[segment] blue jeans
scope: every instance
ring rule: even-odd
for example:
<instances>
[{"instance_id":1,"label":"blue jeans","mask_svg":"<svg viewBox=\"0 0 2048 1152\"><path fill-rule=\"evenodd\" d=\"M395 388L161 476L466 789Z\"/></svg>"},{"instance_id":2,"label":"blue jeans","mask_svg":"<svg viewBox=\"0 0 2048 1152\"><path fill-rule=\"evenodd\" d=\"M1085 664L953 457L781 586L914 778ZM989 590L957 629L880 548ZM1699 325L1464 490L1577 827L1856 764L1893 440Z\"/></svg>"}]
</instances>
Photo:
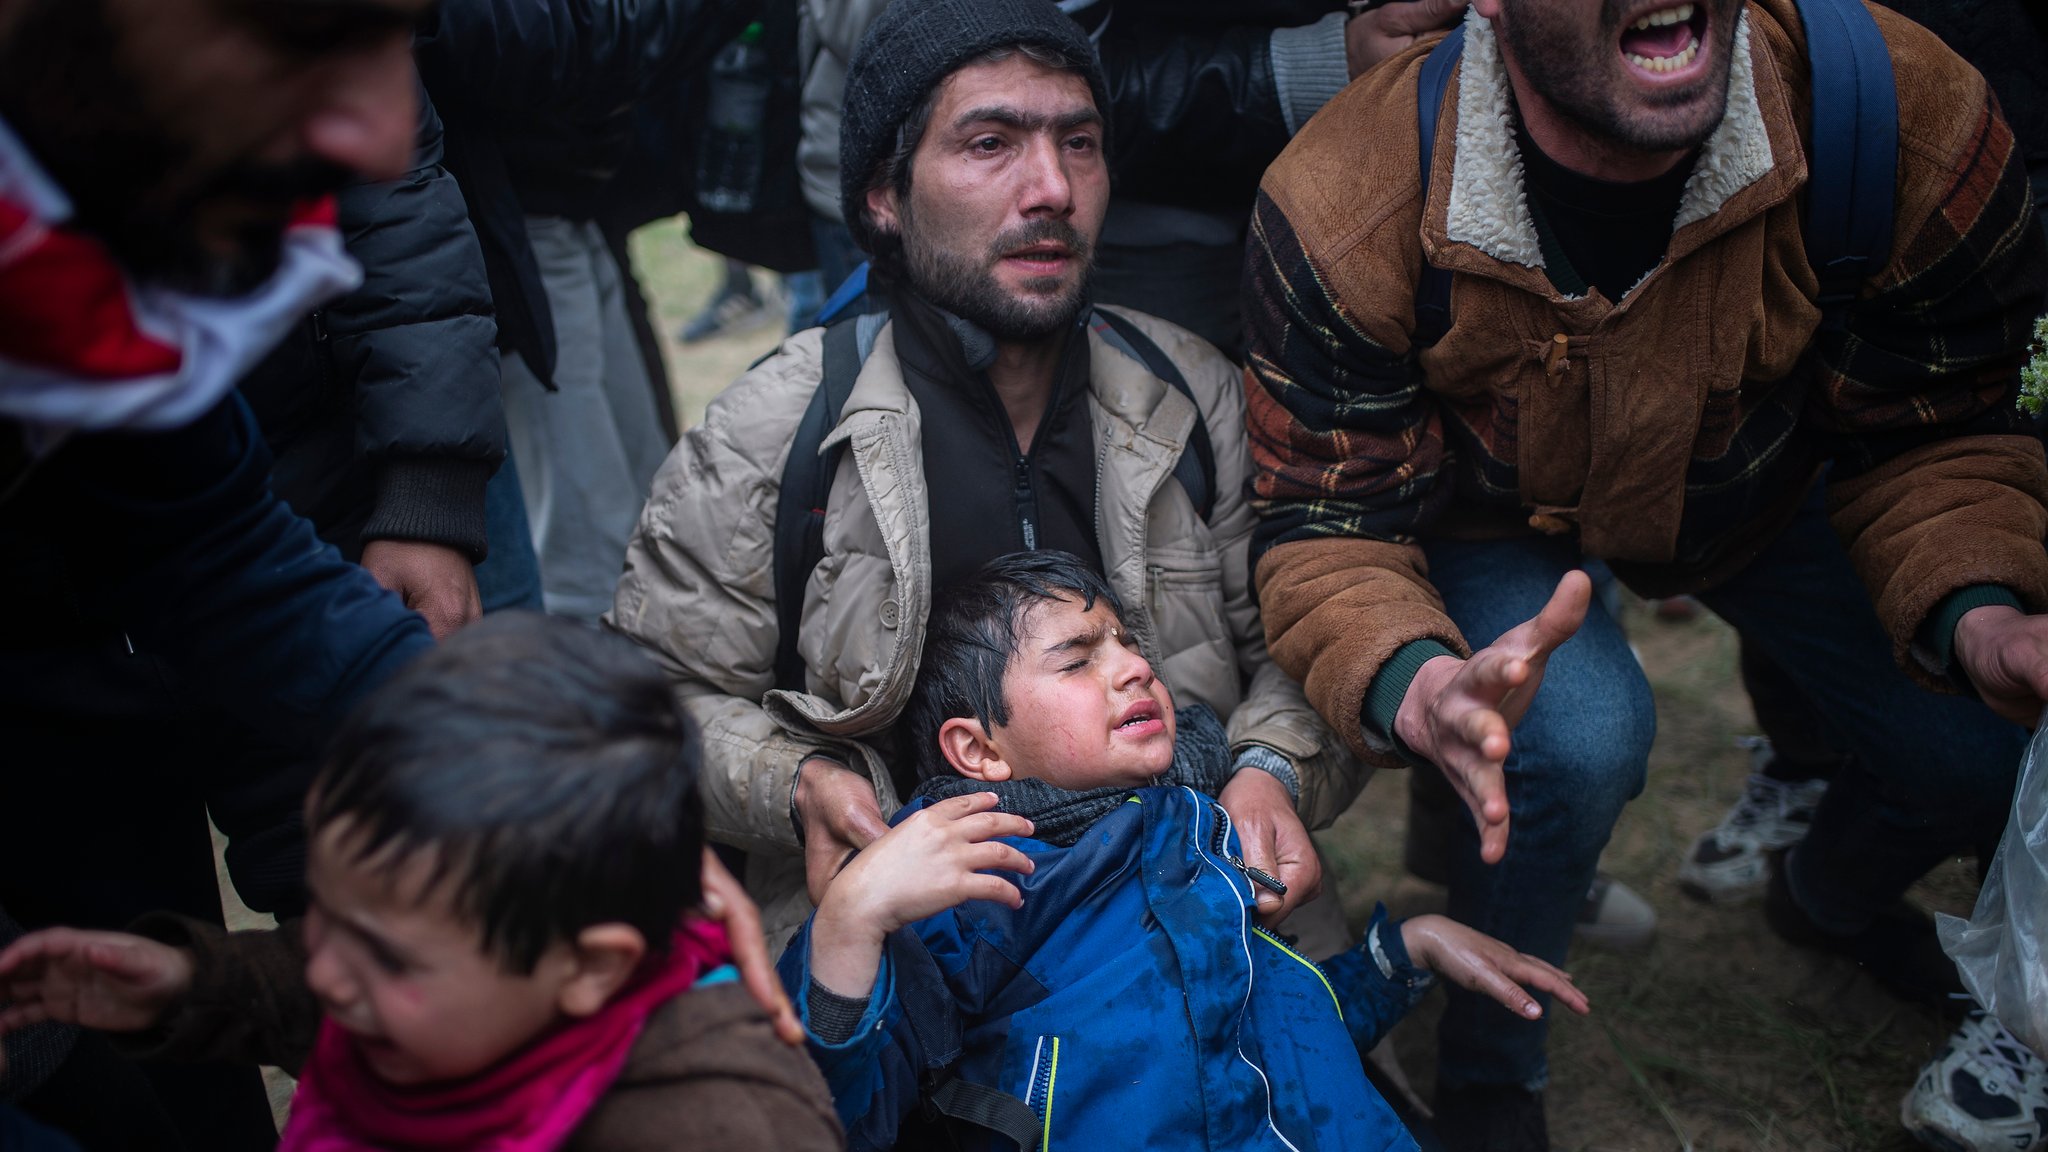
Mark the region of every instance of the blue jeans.
<instances>
[{"instance_id":1,"label":"blue jeans","mask_svg":"<svg viewBox=\"0 0 2048 1152\"><path fill-rule=\"evenodd\" d=\"M1997 842L2026 736L1974 700L1926 692L1894 665L1889 641L1826 517L1817 488L1787 530L1741 573L1700 599L1731 624L1763 646L1848 739L1860 764L1833 785L1806 841L1794 854L1790 875L1794 898L1822 926L1853 932L1946 855ZM1476 827L1463 813L1451 872L1450 915L1532 954L1563 964L1576 917L1619 812L1642 788L1656 721L1650 688L1615 619L1596 599L1581 630L1552 656L1542 685L1517 730L1505 771L1511 814L1507 855L1494 867L1479 861ZM1476 650L1537 613L1564 574L1583 560L1572 541L1538 538L1479 542L1435 541L1424 544L1431 575L1450 615ZM1439 1084L1545 1084L1547 1024L1517 1019L1488 998L1454 988L1439 1033Z\"/></svg>"},{"instance_id":2,"label":"blue jeans","mask_svg":"<svg viewBox=\"0 0 2048 1152\"><path fill-rule=\"evenodd\" d=\"M867 257L853 240L847 228L841 222L813 214L811 228L821 281L821 303L839 288L846 279Z\"/></svg>"},{"instance_id":3,"label":"blue jeans","mask_svg":"<svg viewBox=\"0 0 2048 1152\"><path fill-rule=\"evenodd\" d=\"M543 606L541 580L515 461L509 453L486 485L486 536L490 550L485 560L475 568L482 609L487 613L508 609L541 610Z\"/></svg>"}]
</instances>

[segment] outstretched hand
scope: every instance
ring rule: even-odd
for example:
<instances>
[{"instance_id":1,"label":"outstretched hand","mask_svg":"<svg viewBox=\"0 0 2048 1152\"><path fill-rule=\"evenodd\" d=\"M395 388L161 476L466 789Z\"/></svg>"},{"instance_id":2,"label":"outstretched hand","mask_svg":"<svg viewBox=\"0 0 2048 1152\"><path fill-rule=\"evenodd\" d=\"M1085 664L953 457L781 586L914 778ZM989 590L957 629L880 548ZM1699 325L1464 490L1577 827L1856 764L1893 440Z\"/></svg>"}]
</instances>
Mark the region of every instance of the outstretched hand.
<instances>
[{"instance_id":1,"label":"outstretched hand","mask_svg":"<svg viewBox=\"0 0 2048 1152\"><path fill-rule=\"evenodd\" d=\"M1394 731L1410 750L1438 766L1471 810L1479 827L1482 861L1495 864L1505 855L1510 817L1503 768L1511 747L1511 731L1526 713L1540 685L1551 654L1574 634L1583 622L1590 603L1592 583L1583 571L1567 572L1538 616L1515 627L1465 661L1443 655L1426 662L1413 680L1397 711Z\"/></svg>"},{"instance_id":2,"label":"outstretched hand","mask_svg":"<svg viewBox=\"0 0 2048 1152\"><path fill-rule=\"evenodd\" d=\"M1524 1019L1540 1019L1543 1009L1527 990L1528 986L1549 993L1573 1011L1583 1016L1590 1011L1589 1001L1567 973L1538 958L1521 953L1501 941L1437 914L1417 916L1402 922L1400 930L1412 964L1430 970L1461 987L1487 995Z\"/></svg>"},{"instance_id":3,"label":"outstretched hand","mask_svg":"<svg viewBox=\"0 0 2048 1152\"><path fill-rule=\"evenodd\" d=\"M114 1032L142 1031L155 1025L191 988L194 962L187 952L143 937L125 933L56 928L28 933L0 953L0 1034L48 1020Z\"/></svg>"}]
</instances>

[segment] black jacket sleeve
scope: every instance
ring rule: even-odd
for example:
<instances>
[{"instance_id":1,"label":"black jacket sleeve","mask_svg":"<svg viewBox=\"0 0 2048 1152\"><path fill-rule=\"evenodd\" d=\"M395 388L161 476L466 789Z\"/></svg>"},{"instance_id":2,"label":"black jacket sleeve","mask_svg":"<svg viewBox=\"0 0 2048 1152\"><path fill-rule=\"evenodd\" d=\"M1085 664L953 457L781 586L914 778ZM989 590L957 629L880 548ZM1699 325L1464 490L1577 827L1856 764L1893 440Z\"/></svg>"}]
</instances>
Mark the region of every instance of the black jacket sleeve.
<instances>
[{"instance_id":1,"label":"black jacket sleeve","mask_svg":"<svg viewBox=\"0 0 2048 1152\"><path fill-rule=\"evenodd\" d=\"M1110 101L1111 158L1119 196L1196 208L1212 208L1247 212L1263 174L1292 136L1271 49L1275 28L1308 24L1336 9L1333 5L1292 4L1282 13L1258 13L1274 23L1228 24L1154 10L1154 5L1124 1L1099 16L1097 43Z\"/></svg>"},{"instance_id":2,"label":"black jacket sleeve","mask_svg":"<svg viewBox=\"0 0 2048 1152\"><path fill-rule=\"evenodd\" d=\"M560 0L543 4L525 0L444 0L422 26L416 45L422 70L439 100L457 92L466 106L500 112L557 112L569 108L585 115L604 115L645 94L665 69L701 65L721 44L710 35L714 21L728 21L736 0Z\"/></svg>"},{"instance_id":3,"label":"black jacket sleeve","mask_svg":"<svg viewBox=\"0 0 2048 1152\"><path fill-rule=\"evenodd\" d=\"M406 539L448 545L479 561L485 554L484 487L506 452L495 325L483 259L460 188L440 165L442 128L432 106L423 101L418 155L414 170L401 180L350 187L339 196L339 220L349 250L364 267L364 284L326 310L326 329L339 377L353 381L357 459L373 470L375 501L361 540Z\"/></svg>"},{"instance_id":4,"label":"black jacket sleeve","mask_svg":"<svg viewBox=\"0 0 2048 1152\"><path fill-rule=\"evenodd\" d=\"M434 643L423 618L316 537L310 523L293 513L269 488L271 457L246 402L234 395L184 429L144 435L110 433L78 436L54 454L8 511L25 518L64 551L79 581L78 596L110 606L139 647L156 651L179 667L198 691L292 753L314 758L327 736L360 698Z\"/></svg>"},{"instance_id":5,"label":"black jacket sleeve","mask_svg":"<svg viewBox=\"0 0 2048 1152\"><path fill-rule=\"evenodd\" d=\"M561 204L575 198L556 188L516 188L518 178L583 177L610 160L625 120L619 113L654 90L666 74L702 69L753 0L442 0L422 24L414 45L422 78L448 123L445 164L464 188L483 249L498 320L500 347L520 355L543 384L551 388L556 354L553 321L524 225L524 213L562 214ZM584 204L571 214L583 219L594 205Z\"/></svg>"}]
</instances>

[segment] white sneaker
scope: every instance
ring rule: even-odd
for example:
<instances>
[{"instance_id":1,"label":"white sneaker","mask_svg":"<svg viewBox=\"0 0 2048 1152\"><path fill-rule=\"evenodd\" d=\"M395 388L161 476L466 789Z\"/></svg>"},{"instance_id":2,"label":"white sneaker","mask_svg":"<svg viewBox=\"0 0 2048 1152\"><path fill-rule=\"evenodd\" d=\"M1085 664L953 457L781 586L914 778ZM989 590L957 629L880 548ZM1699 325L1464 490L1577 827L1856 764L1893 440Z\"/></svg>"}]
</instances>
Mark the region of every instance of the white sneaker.
<instances>
[{"instance_id":1,"label":"white sneaker","mask_svg":"<svg viewBox=\"0 0 2048 1152\"><path fill-rule=\"evenodd\" d=\"M1689 850L1679 870L1679 885L1688 895L1714 902L1739 902L1761 896L1768 883L1767 855L1798 843L1808 832L1814 811L1829 786L1826 778L1790 783L1770 778L1759 771L1772 757L1768 740L1752 738L1743 742L1750 748L1753 769L1742 796L1717 827L1697 838Z\"/></svg>"},{"instance_id":2,"label":"white sneaker","mask_svg":"<svg viewBox=\"0 0 2048 1152\"><path fill-rule=\"evenodd\" d=\"M1594 879L1574 925L1574 939L1609 951L1632 952L1647 948L1654 938L1657 922L1656 910L1641 896L1627 886L1600 872Z\"/></svg>"},{"instance_id":3,"label":"white sneaker","mask_svg":"<svg viewBox=\"0 0 2048 1152\"><path fill-rule=\"evenodd\" d=\"M1926 1065L1901 1104L1900 1121L1922 1145L1945 1152L2037 1152L2048 1147L2048 1066L1990 1015L1975 1009L1935 1059Z\"/></svg>"}]
</instances>

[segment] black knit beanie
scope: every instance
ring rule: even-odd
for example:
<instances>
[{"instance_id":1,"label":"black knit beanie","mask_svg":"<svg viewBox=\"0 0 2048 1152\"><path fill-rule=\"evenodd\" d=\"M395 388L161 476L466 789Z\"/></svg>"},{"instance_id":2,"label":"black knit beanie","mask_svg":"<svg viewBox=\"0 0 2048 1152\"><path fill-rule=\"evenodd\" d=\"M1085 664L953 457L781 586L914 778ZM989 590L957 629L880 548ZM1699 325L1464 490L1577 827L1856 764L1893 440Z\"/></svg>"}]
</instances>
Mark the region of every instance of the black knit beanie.
<instances>
[{"instance_id":1,"label":"black knit beanie","mask_svg":"<svg viewBox=\"0 0 2048 1152\"><path fill-rule=\"evenodd\" d=\"M1109 109L1104 80L1091 43L1084 31L1049 0L894 0L867 30L850 64L845 89L840 132L840 178L843 215L856 239L864 239L867 230L859 225L867 191L879 165L894 149L897 130L933 89L959 67L986 52L1014 45L1044 46L1083 63L1095 103L1106 120Z\"/></svg>"}]
</instances>

